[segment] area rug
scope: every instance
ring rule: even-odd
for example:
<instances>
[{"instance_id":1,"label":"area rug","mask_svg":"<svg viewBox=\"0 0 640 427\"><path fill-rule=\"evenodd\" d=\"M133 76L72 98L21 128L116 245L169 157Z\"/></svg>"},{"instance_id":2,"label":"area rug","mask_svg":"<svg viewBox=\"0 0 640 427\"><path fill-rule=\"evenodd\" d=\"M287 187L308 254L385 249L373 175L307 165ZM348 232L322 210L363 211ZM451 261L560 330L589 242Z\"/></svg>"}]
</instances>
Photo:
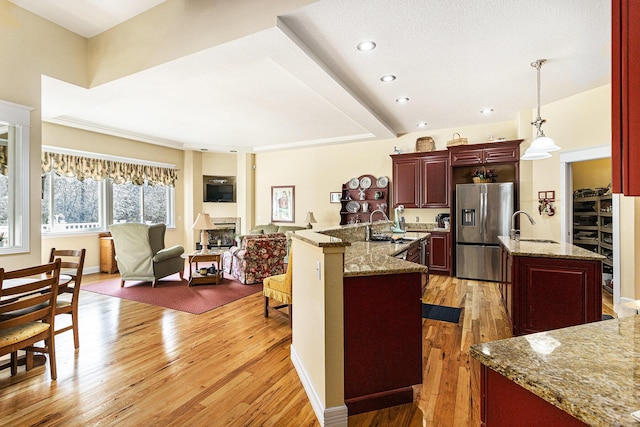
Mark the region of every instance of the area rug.
<instances>
[{"instance_id":1,"label":"area rug","mask_svg":"<svg viewBox=\"0 0 640 427\"><path fill-rule=\"evenodd\" d=\"M120 278L118 277L93 284L83 285L81 289L92 292L139 302L194 314L200 314L255 293L262 291L262 283L250 285L244 285L237 281L224 278L219 285L200 285L188 287L188 280L180 280L179 276L175 274L159 281L154 289L150 283L127 281L124 288L120 286Z\"/></svg>"},{"instance_id":2,"label":"area rug","mask_svg":"<svg viewBox=\"0 0 640 427\"><path fill-rule=\"evenodd\" d=\"M459 308L423 303L422 306L422 317L428 319L449 322L458 324L461 312L461 309Z\"/></svg>"}]
</instances>

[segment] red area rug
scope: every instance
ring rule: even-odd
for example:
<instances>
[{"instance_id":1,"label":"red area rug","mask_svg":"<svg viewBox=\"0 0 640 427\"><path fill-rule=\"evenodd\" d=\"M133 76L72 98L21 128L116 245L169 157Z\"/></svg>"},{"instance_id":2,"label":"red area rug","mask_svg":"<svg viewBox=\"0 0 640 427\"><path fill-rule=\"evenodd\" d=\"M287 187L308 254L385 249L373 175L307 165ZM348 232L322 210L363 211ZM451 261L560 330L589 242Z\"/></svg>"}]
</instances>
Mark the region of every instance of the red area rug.
<instances>
[{"instance_id":1,"label":"red area rug","mask_svg":"<svg viewBox=\"0 0 640 427\"><path fill-rule=\"evenodd\" d=\"M119 277L88 285L82 285L82 290L89 291L105 295L117 297L194 314L200 314L255 293L262 291L262 283L250 285L244 285L237 281L224 278L219 285L200 285L188 287L188 280L180 280L179 275L175 274L160 280L154 289L150 283L127 281L125 287L121 287Z\"/></svg>"}]
</instances>

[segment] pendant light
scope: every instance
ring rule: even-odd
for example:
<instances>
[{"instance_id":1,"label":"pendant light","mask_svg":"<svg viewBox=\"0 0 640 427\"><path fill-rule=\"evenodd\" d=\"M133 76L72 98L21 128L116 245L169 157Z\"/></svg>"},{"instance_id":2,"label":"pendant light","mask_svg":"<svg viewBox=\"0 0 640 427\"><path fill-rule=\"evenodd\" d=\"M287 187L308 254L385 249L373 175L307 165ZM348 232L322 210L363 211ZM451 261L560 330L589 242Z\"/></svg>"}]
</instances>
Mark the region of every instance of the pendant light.
<instances>
[{"instance_id":1,"label":"pendant light","mask_svg":"<svg viewBox=\"0 0 640 427\"><path fill-rule=\"evenodd\" d=\"M545 135L542 129L542 124L546 122L540 115L540 69L547 59L538 59L530 65L537 70L537 119L530 124L535 126L537 130L537 136L525 153L521 158L521 160L536 160L550 158L551 156L550 152L559 150L562 148L555 144L553 140Z\"/></svg>"}]
</instances>

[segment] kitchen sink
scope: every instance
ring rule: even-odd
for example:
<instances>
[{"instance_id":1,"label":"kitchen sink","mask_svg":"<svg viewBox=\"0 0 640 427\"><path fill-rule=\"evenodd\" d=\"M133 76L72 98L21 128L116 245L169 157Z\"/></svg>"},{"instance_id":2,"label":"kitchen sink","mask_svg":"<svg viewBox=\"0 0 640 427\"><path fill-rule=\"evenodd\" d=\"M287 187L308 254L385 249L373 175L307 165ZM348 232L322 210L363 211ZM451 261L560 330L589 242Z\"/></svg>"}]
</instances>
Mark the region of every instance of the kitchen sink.
<instances>
[{"instance_id":1,"label":"kitchen sink","mask_svg":"<svg viewBox=\"0 0 640 427\"><path fill-rule=\"evenodd\" d=\"M552 240L544 239L528 238L530 239L524 238L520 238L519 241L526 242L546 243L551 243L556 244L559 242Z\"/></svg>"}]
</instances>

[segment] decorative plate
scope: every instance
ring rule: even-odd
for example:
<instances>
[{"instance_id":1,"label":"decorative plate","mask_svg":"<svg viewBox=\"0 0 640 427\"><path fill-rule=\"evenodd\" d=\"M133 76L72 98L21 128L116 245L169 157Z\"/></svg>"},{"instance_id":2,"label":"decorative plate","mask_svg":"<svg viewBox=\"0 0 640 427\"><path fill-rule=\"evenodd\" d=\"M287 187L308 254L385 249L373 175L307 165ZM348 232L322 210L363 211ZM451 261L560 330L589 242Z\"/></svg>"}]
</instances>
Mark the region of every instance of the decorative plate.
<instances>
[{"instance_id":1,"label":"decorative plate","mask_svg":"<svg viewBox=\"0 0 640 427\"><path fill-rule=\"evenodd\" d=\"M352 189L356 189L359 187L360 183L358 179L359 178L352 178L348 183L349 188Z\"/></svg>"},{"instance_id":2,"label":"decorative plate","mask_svg":"<svg viewBox=\"0 0 640 427\"><path fill-rule=\"evenodd\" d=\"M346 206L346 210L351 213L357 213L360 208L360 204L356 201L349 201Z\"/></svg>"},{"instance_id":3,"label":"decorative plate","mask_svg":"<svg viewBox=\"0 0 640 427\"><path fill-rule=\"evenodd\" d=\"M360 187L363 189L368 189L371 185L372 183L370 178L368 177L363 177L360 181Z\"/></svg>"},{"instance_id":4,"label":"decorative plate","mask_svg":"<svg viewBox=\"0 0 640 427\"><path fill-rule=\"evenodd\" d=\"M377 185L377 187L382 188L386 187L388 184L388 178L385 176L383 176L378 178L376 183Z\"/></svg>"}]
</instances>

